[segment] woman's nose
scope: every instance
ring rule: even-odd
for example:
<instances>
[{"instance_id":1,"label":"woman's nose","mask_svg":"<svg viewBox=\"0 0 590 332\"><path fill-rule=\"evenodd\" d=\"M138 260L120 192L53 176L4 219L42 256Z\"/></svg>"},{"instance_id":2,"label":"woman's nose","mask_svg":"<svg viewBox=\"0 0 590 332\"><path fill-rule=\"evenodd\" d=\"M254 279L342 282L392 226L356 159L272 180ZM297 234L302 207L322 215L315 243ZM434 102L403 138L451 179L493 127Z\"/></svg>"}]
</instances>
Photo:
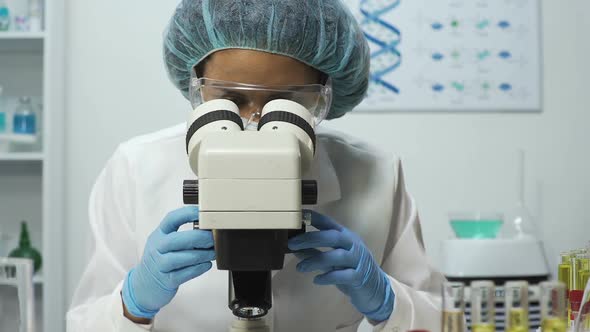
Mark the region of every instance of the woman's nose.
<instances>
[{"instance_id":1,"label":"woman's nose","mask_svg":"<svg viewBox=\"0 0 590 332\"><path fill-rule=\"evenodd\" d=\"M262 107L256 103L250 103L250 104L242 106L239 109L241 117L249 120L250 121L258 122L259 119L261 114Z\"/></svg>"}]
</instances>

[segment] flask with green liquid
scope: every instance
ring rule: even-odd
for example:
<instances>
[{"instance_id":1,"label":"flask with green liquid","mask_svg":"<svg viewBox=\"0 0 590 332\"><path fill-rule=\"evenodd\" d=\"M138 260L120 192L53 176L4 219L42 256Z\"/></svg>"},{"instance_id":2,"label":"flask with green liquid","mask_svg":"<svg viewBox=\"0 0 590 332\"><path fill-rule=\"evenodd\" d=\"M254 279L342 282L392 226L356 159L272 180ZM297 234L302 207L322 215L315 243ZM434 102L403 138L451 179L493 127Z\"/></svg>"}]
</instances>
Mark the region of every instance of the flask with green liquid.
<instances>
[{"instance_id":1,"label":"flask with green liquid","mask_svg":"<svg viewBox=\"0 0 590 332\"><path fill-rule=\"evenodd\" d=\"M42 260L41 255L38 250L31 246L29 235L26 222L22 220L21 225L21 231L20 235L19 246L13 250L9 253L9 257L20 258L27 258L33 260L34 270L36 273L40 268L42 264Z\"/></svg>"}]
</instances>

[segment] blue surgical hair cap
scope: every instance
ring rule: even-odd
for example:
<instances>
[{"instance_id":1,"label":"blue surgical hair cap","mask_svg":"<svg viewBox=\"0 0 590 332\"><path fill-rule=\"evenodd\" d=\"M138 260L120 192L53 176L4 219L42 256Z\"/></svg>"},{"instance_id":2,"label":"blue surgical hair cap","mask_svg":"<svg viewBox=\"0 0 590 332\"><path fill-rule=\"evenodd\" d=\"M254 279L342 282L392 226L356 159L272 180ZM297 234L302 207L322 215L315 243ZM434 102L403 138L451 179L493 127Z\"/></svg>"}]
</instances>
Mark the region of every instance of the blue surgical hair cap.
<instances>
[{"instance_id":1,"label":"blue surgical hair cap","mask_svg":"<svg viewBox=\"0 0 590 332\"><path fill-rule=\"evenodd\" d=\"M331 119L340 117L350 111L362 101L367 91L368 85L370 60L368 44L357 22L346 6L339 0L182 0L172 17L164 36L164 60L169 77L175 86L188 98L191 71L209 55L217 51L230 48L257 50L291 57L314 68L332 78L333 94L333 103L326 118Z\"/></svg>"}]
</instances>

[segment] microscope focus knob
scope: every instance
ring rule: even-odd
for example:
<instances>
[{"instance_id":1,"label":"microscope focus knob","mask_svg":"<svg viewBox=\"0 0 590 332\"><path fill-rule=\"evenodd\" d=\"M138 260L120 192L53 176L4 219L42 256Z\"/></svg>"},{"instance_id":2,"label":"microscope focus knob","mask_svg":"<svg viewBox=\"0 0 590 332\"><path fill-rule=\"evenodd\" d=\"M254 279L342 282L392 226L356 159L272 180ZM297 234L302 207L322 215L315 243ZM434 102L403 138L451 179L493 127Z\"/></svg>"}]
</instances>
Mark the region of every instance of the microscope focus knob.
<instances>
[{"instance_id":1,"label":"microscope focus knob","mask_svg":"<svg viewBox=\"0 0 590 332\"><path fill-rule=\"evenodd\" d=\"M199 204L199 191L198 180L185 180L183 183L183 198L184 204L192 205L196 205Z\"/></svg>"},{"instance_id":2,"label":"microscope focus knob","mask_svg":"<svg viewBox=\"0 0 590 332\"><path fill-rule=\"evenodd\" d=\"M317 182L314 180L302 180L302 205L313 205L317 204L318 192L317 186Z\"/></svg>"}]
</instances>

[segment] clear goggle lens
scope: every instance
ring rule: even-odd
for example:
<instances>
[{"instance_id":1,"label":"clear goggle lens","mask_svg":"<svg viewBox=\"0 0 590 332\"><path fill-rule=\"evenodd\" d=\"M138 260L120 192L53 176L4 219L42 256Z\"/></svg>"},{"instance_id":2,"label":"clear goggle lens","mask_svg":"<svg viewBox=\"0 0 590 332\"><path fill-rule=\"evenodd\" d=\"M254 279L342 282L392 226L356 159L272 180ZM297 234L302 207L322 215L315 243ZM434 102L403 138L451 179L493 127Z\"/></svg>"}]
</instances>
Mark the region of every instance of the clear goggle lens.
<instances>
[{"instance_id":1,"label":"clear goggle lens","mask_svg":"<svg viewBox=\"0 0 590 332\"><path fill-rule=\"evenodd\" d=\"M190 101L193 109L205 102L217 99L226 99L235 103L238 107L245 126L249 125L251 126L259 121L263 107L269 102L276 99L285 99L293 101L305 107L312 115L316 125L326 118L331 105L332 90L330 79L325 85L319 84L298 85L286 86L271 86L247 84L217 80L206 78L192 78L189 93Z\"/></svg>"}]
</instances>

